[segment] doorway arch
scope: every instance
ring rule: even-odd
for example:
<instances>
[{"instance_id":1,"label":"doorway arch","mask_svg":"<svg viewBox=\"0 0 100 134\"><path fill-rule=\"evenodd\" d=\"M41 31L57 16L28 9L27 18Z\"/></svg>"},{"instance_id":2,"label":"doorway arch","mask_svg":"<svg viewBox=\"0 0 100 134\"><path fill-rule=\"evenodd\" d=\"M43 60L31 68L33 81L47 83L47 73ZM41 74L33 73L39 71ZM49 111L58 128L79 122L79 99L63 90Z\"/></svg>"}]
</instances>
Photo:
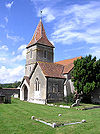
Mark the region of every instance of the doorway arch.
<instances>
[{"instance_id":1,"label":"doorway arch","mask_svg":"<svg viewBox=\"0 0 100 134\"><path fill-rule=\"evenodd\" d=\"M26 85L24 85L24 100L27 101L28 99L28 89Z\"/></svg>"}]
</instances>

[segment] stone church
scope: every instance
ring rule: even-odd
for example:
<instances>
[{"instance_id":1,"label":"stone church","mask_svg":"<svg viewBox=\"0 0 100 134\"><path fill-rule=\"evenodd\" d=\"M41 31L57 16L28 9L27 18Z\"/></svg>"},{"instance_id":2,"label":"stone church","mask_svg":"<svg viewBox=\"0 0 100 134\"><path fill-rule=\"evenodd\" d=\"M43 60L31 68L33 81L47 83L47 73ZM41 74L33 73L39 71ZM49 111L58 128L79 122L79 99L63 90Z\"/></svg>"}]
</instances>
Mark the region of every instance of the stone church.
<instances>
[{"instance_id":1,"label":"stone church","mask_svg":"<svg viewBox=\"0 0 100 134\"><path fill-rule=\"evenodd\" d=\"M24 100L35 103L44 104L48 103L49 102L54 102L63 101L64 96L68 96L70 93L74 91L73 83L71 81L71 70L72 70L74 66L73 62L78 59L76 58L80 58L82 57L78 57L71 59L64 60L62 61L54 62L54 48L53 44L49 41L46 35L46 34L41 18L40 21L35 31L31 41L29 43L26 48L27 50L26 56L25 75L20 86L20 100Z\"/></svg>"}]
</instances>

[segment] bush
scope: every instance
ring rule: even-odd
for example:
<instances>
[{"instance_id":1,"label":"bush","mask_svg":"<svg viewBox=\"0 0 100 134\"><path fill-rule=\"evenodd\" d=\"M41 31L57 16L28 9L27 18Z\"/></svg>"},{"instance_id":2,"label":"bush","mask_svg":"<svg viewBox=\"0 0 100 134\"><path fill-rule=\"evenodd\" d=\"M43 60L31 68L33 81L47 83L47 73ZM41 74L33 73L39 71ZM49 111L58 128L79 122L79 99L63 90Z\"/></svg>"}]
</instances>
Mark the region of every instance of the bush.
<instances>
[{"instance_id":1,"label":"bush","mask_svg":"<svg viewBox=\"0 0 100 134\"><path fill-rule=\"evenodd\" d=\"M72 103L70 104L74 103L74 94L71 93L68 97L67 95L65 99L66 103Z\"/></svg>"},{"instance_id":2,"label":"bush","mask_svg":"<svg viewBox=\"0 0 100 134\"><path fill-rule=\"evenodd\" d=\"M2 89L2 86L0 86L0 89Z\"/></svg>"}]
</instances>

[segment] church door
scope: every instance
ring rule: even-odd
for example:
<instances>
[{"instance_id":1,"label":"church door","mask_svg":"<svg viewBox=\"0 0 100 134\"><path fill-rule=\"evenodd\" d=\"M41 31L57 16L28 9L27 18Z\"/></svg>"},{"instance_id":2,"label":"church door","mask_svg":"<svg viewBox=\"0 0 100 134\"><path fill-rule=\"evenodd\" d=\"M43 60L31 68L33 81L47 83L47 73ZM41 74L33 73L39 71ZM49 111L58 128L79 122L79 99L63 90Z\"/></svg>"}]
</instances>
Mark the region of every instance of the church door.
<instances>
[{"instance_id":1,"label":"church door","mask_svg":"<svg viewBox=\"0 0 100 134\"><path fill-rule=\"evenodd\" d=\"M28 90L26 86L24 88L24 100L27 101L28 97Z\"/></svg>"}]
</instances>

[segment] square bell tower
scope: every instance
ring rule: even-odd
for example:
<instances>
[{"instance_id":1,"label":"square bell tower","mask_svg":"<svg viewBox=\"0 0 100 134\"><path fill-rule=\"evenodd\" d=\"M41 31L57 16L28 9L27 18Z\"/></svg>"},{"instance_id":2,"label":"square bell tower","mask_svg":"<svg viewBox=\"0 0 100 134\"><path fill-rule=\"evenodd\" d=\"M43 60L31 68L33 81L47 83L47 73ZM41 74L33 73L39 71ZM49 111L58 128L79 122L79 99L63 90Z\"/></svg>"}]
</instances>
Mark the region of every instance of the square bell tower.
<instances>
[{"instance_id":1,"label":"square bell tower","mask_svg":"<svg viewBox=\"0 0 100 134\"><path fill-rule=\"evenodd\" d=\"M40 21L35 31L31 41L29 43L27 47L25 48L27 49L26 58L25 73L26 76L29 76L36 62L40 61L43 62L54 62L54 48L53 44L49 41L46 35L44 27L41 18Z\"/></svg>"}]
</instances>

